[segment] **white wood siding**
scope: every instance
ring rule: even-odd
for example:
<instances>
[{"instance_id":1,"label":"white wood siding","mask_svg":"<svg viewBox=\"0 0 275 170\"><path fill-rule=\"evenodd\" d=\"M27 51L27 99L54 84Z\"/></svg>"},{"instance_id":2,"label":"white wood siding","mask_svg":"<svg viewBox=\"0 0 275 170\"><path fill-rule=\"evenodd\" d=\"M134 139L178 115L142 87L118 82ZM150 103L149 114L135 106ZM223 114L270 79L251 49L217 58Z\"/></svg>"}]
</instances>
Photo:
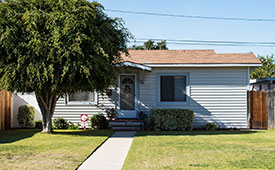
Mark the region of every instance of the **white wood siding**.
<instances>
[{"instance_id":1,"label":"white wood siding","mask_svg":"<svg viewBox=\"0 0 275 170\"><path fill-rule=\"evenodd\" d=\"M225 128L235 127L238 128L247 128L247 91L249 82L248 77L248 67L231 67L224 68L218 67L216 68L153 68L151 72L144 71L144 83L140 83L141 75L139 71L138 75L139 89L137 94L138 100L138 106L137 110L140 110L148 112L152 108L182 108L194 110L195 114L194 121L194 126L198 127L203 125L207 122L213 122L219 124L220 127ZM158 104L157 99L157 77L159 73L189 73L190 97L190 101L188 105L170 105L172 106ZM65 99L63 98L58 101L55 112L54 117L62 117L73 123L80 122L80 114L88 114L91 116L97 113L106 113L106 107L111 108L115 107L115 93L114 90L112 99L105 95L98 95L98 105L67 105ZM138 73L136 69L128 69L124 72L133 72Z\"/></svg>"},{"instance_id":2,"label":"white wood siding","mask_svg":"<svg viewBox=\"0 0 275 170\"><path fill-rule=\"evenodd\" d=\"M96 105L79 104L75 105L71 104L66 104L66 99L64 98L59 99L57 103L56 108L54 113L53 118L56 118L61 117L73 123L80 123L80 115L83 114L88 114L89 118L90 117L95 114L100 113L106 114L106 109L110 108L114 108L114 99L111 98L104 94L105 95L98 94L98 104Z\"/></svg>"},{"instance_id":3,"label":"white wood siding","mask_svg":"<svg viewBox=\"0 0 275 170\"><path fill-rule=\"evenodd\" d=\"M223 128L228 128L232 127L241 128L247 128L247 98L248 76L248 69L243 67L235 68L187 68L186 69L180 68L153 68L152 72L145 72L144 83L140 85L140 110L147 111L153 108L184 108L194 110L195 114L194 121L194 126L198 127L203 125L207 122L214 122L218 124ZM189 73L190 97L190 101L189 105L182 106L180 105L177 106L173 105L170 106L166 105L165 106L157 103L157 73Z\"/></svg>"}]
</instances>

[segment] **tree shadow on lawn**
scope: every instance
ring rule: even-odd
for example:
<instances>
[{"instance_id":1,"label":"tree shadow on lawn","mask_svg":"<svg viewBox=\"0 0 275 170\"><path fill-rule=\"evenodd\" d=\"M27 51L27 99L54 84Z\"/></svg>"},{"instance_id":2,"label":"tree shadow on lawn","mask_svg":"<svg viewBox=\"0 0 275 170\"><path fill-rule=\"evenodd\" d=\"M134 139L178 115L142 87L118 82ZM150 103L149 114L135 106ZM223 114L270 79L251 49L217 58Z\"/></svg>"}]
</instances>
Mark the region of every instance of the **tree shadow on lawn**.
<instances>
[{"instance_id":1,"label":"tree shadow on lawn","mask_svg":"<svg viewBox=\"0 0 275 170\"><path fill-rule=\"evenodd\" d=\"M35 134L41 132L41 129L14 129L10 130L0 131L0 144L10 143L14 142L31 137ZM111 135L114 132L111 130L107 130L108 129L104 130L54 130L52 134L55 135L64 135L83 136L103 136L107 137Z\"/></svg>"},{"instance_id":2,"label":"tree shadow on lawn","mask_svg":"<svg viewBox=\"0 0 275 170\"><path fill-rule=\"evenodd\" d=\"M149 131L139 132L135 135L138 136L190 136L207 135L234 135L249 134L258 133L261 131L239 130L226 130L208 131L200 131L194 130L196 131Z\"/></svg>"},{"instance_id":3,"label":"tree shadow on lawn","mask_svg":"<svg viewBox=\"0 0 275 170\"><path fill-rule=\"evenodd\" d=\"M108 129L98 129L96 130L55 130L54 129L53 134L63 135L67 135L82 136L106 136L106 137L110 136L113 132L112 130Z\"/></svg>"},{"instance_id":4,"label":"tree shadow on lawn","mask_svg":"<svg viewBox=\"0 0 275 170\"><path fill-rule=\"evenodd\" d=\"M16 141L31 137L35 134L41 131L40 129L14 129L10 130L7 130L0 132L0 144L16 142Z\"/></svg>"}]
</instances>

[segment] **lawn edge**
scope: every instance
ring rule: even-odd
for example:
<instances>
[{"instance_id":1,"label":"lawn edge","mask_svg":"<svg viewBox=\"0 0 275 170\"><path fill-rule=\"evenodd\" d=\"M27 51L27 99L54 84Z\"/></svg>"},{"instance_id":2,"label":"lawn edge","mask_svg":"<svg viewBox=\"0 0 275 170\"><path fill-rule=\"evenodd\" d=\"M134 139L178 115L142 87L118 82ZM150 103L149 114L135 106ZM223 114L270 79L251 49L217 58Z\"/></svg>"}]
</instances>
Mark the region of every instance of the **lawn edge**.
<instances>
[{"instance_id":1,"label":"lawn edge","mask_svg":"<svg viewBox=\"0 0 275 170\"><path fill-rule=\"evenodd\" d=\"M81 165L91 156L92 156L92 154L98 150L113 134L114 132L113 130L112 133L99 145L94 149L90 155L88 155L86 159L80 164L79 164L77 168L74 169L77 170L78 170Z\"/></svg>"}]
</instances>

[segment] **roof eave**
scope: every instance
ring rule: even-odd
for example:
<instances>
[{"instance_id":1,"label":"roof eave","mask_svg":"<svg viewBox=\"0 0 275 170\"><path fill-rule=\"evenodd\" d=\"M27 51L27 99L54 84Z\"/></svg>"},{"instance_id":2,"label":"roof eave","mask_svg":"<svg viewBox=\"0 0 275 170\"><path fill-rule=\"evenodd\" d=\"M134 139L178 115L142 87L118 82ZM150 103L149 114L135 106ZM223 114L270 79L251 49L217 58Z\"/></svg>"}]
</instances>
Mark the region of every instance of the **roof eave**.
<instances>
[{"instance_id":1,"label":"roof eave","mask_svg":"<svg viewBox=\"0 0 275 170\"><path fill-rule=\"evenodd\" d=\"M232 64L228 63L230 64L220 63L222 64L143 64L150 67L258 67L263 65L259 63L242 63Z\"/></svg>"},{"instance_id":2,"label":"roof eave","mask_svg":"<svg viewBox=\"0 0 275 170\"><path fill-rule=\"evenodd\" d=\"M126 61L128 62L123 62L118 64L118 66L123 66L136 68L147 71L151 71L152 69L150 66L146 65L139 64L130 62Z\"/></svg>"}]
</instances>

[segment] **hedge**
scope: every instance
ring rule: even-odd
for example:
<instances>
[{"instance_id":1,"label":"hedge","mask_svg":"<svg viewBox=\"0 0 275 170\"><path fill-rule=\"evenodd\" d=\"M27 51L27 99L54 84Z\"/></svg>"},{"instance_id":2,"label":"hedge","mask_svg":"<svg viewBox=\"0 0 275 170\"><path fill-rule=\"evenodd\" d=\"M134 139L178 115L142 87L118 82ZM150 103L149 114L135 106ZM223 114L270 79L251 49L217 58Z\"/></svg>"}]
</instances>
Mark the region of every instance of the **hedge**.
<instances>
[{"instance_id":1,"label":"hedge","mask_svg":"<svg viewBox=\"0 0 275 170\"><path fill-rule=\"evenodd\" d=\"M91 126L92 128L97 129L105 129L109 126L108 125L105 115L104 117L104 114L100 113L95 115L94 115L90 118Z\"/></svg>"},{"instance_id":2,"label":"hedge","mask_svg":"<svg viewBox=\"0 0 275 170\"><path fill-rule=\"evenodd\" d=\"M35 108L33 106L27 105L23 105L19 107L18 112L17 119L19 123L22 127L34 127L35 123L34 118L35 120Z\"/></svg>"},{"instance_id":3,"label":"hedge","mask_svg":"<svg viewBox=\"0 0 275 170\"><path fill-rule=\"evenodd\" d=\"M150 112L150 118L152 127L156 130L166 130L170 131L175 130L192 130L193 128L193 124L194 112L190 110L184 109L152 109Z\"/></svg>"},{"instance_id":4,"label":"hedge","mask_svg":"<svg viewBox=\"0 0 275 170\"><path fill-rule=\"evenodd\" d=\"M67 120L66 120L62 118L57 118L53 120L53 127L56 129L68 129L69 124L68 124Z\"/></svg>"}]
</instances>

